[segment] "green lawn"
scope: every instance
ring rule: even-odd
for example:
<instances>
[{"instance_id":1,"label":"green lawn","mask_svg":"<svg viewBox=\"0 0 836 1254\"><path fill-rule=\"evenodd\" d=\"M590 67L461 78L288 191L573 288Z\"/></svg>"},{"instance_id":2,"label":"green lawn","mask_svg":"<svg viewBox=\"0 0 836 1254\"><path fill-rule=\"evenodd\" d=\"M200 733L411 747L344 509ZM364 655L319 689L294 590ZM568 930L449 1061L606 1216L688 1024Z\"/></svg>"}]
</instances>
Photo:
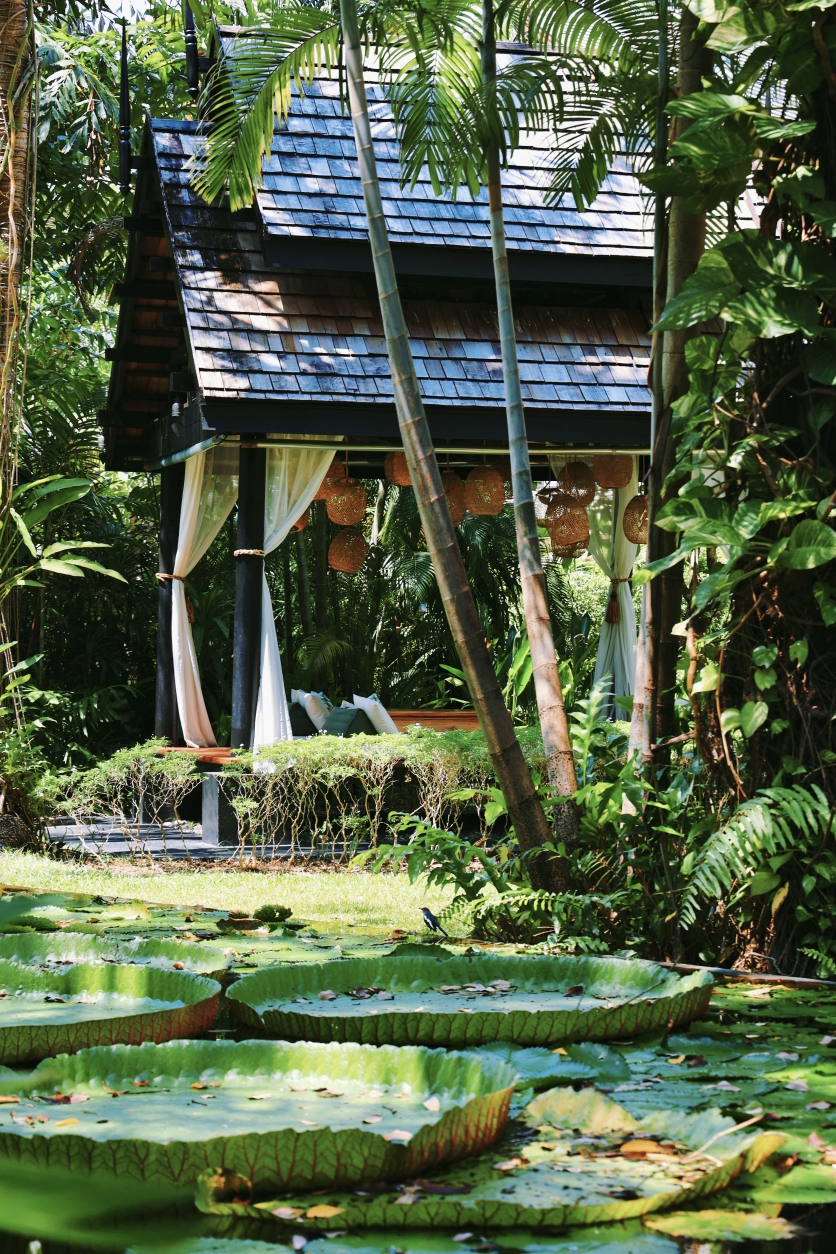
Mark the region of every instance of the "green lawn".
<instances>
[{"instance_id":1,"label":"green lawn","mask_svg":"<svg viewBox=\"0 0 836 1254\"><path fill-rule=\"evenodd\" d=\"M289 905L297 918L340 927L350 924L424 930L419 908L427 904L436 914L450 897L420 884L411 885L406 874L375 874L337 870L274 872L136 868L125 862L112 862L107 869L60 862L35 854L0 850L0 879L4 884L27 887L37 891L72 891L193 908L252 910L265 903Z\"/></svg>"}]
</instances>

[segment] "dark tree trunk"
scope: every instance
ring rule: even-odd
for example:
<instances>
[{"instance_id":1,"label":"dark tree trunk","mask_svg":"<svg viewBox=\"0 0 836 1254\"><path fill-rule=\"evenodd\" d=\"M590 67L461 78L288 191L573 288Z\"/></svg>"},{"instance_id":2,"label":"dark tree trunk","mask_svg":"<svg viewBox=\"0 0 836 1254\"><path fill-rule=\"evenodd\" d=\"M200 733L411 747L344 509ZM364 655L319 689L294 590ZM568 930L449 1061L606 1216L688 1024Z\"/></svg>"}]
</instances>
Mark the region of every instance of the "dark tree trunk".
<instances>
[{"instance_id":1,"label":"dark tree trunk","mask_svg":"<svg viewBox=\"0 0 836 1254\"><path fill-rule=\"evenodd\" d=\"M236 555L236 596L234 622L231 748L249 748L252 742L260 665L264 557L263 553L266 459L266 450L242 447L240 452L237 543Z\"/></svg>"}]
</instances>

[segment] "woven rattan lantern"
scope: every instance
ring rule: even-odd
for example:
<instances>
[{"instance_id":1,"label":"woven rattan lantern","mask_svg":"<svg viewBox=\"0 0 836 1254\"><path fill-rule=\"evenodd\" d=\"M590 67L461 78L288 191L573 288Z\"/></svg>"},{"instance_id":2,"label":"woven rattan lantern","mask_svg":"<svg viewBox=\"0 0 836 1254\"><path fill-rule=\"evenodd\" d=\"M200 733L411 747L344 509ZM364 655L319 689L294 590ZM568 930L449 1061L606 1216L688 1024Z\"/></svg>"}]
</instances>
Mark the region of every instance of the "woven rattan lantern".
<instances>
[{"instance_id":1,"label":"woven rattan lantern","mask_svg":"<svg viewBox=\"0 0 836 1254\"><path fill-rule=\"evenodd\" d=\"M623 519L623 529L625 537L633 544L646 544L648 537L648 506L647 497L639 494L632 498L625 508Z\"/></svg>"},{"instance_id":2,"label":"woven rattan lantern","mask_svg":"<svg viewBox=\"0 0 836 1254\"><path fill-rule=\"evenodd\" d=\"M584 554L586 550L586 541L580 540L573 544L563 545L552 545L552 555L556 558L572 560Z\"/></svg>"},{"instance_id":3,"label":"woven rattan lantern","mask_svg":"<svg viewBox=\"0 0 836 1254\"><path fill-rule=\"evenodd\" d=\"M309 506L300 517L293 525L292 530L301 532L305 530L309 524L310 520L311 510Z\"/></svg>"},{"instance_id":4,"label":"woven rattan lantern","mask_svg":"<svg viewBox=\"0 0 836 1254\"><path fill-rule=\"evenodd\" d=\"M576 504L585 507L591 504L595 496L595 481L592 468L585 463L578 461L573 461L566 464L558 477L557 481L560 492L571 498Z\"/></svg>"},{"instance_id":5,"label":"woven rattan lantern","mask_svg":"<svg viewBox=\"0 0 836 1254\"><path fill-rule=\"evenodd\" d=\"M349 527L338 532L331 542L328 552L328 563L332 569L349 574L356 574L362 566L367 554L367 543L362 533Z\"/></svg>"},{"instance_id":6,"label":"woven rattan lantern","mask_svg":"<svg viewBox=\"0 0 836 1254\"><path fill-rule=\"evenodd\" d=\"M412 484L405 454L401 451L393 451L386 455L384 463L384 472L387 480L393 485L407 487Z\"/></svg>"},{"instance_id":7,"label":"woven rattan lantern","mask_svg":"<svg viewBox=\"0 0 836 1254\"><path fill-rule=\"evenodd\" d=\"M441 478L454 527L459 526L463 520L467 510L465 495L465 485L458 474L454 470L448 469L442 472Z\"/></svg>"},{"instance_id":8,"label":"woven rattan lantern","mask_svg":"<svg viewBox=\"0 0 836 1254\"><path fill-rule=\"evenodd\" d=\"M508 485L512 485L512 471L511 462L509 457L496 457L490 462L500 475L504 483Z\"/></svg>"},{"instance_id":9,"label":"woven rattan lantern","mask_svg":"<svg viewBox=\"0 0 836 1254\"><path fill-rule=\"evenodd\" d=\"M367 496L365 486L352 476L336 482L332 489L326 502L327 518L341 526L349 526L361 522L365 516L367 505Z\"/></svg>"},{"instance_id":10,"label":"woven rattan lantern","mask_svg":"<svg viewBox=\"0 0 836 1254\"><path fill-rule=\"evenodd\" d=\"M581 542L585 545L589 536L589 519L586 509L566 494L553 494L546 512L545 525L549 533L553 546L561 547Z\"/></svg>"},{"instance_id":11,"label":"woven rattan lantern","mask_svg":"<svg viewBox=\"0 0 836 1254\"><path fill-rule=\"evenodd\" d=\"M609 489L616 489L626 487L630 482L633 472L633 457L629 454L613 454L608 455L602 454L593 456L593 474L595 482L602 488Z\"/></svg>"},{"instance_id":12,"label":"woven rattan lantern","mask_svg":"<svg viewBox=\"0 0 836 1254\"><path fill-rule=\"evenodd\" d=\"M335 457L321 483L313 499L327 501L336 484L345 479L346 476L344 464Z\"/></svg>"},{"instance_id":13,"label":"woven rattan lantern","mask_svg":"<svg viewBox=\"0 0 836 1254\"><path fill-rule=\"evenodd\" d=\"M466 508L473 514L494 516L499 514L505 504L505 491L503 478L493 466L483 465L475 468L470 472L464 486Z\"/></svg>"}]
</instances>

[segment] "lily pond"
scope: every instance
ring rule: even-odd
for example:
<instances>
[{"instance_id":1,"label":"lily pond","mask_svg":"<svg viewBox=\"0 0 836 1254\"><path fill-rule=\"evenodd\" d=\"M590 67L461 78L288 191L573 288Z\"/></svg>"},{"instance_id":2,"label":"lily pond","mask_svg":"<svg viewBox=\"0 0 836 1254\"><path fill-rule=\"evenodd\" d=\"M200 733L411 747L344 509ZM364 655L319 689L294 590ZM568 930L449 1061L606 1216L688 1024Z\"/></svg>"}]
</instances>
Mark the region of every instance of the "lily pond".
<instances>
[{"instance_id":1,"label":"lily pond","mask_svg":"<svg viewBox=\"0 0 836 1254\"><path fill-rule=\"evenodd\" d=\"M454 1250L532 1254L670 1254L741 1249L825 1250L836 1203L836 985L712 979L705 970L684 975L628 957L557 957L544 948L440 941L380 929L326 934L293 918L265 924L216 912L65 895L42 898L7 885L0 900L0 1176L5 1249L82 1240L90 1248L141 1252L176 1241L183 1254L268 1254L279 1246L312 1254L452 1254Z\"/></svg>"}]
</instances>

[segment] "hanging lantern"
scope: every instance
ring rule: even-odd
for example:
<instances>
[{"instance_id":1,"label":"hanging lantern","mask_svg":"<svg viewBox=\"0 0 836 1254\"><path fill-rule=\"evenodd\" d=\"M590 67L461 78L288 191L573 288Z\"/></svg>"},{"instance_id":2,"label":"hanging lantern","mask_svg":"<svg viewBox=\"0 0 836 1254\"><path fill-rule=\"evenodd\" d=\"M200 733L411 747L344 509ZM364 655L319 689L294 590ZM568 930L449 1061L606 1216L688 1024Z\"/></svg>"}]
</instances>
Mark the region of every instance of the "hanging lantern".
<instances>
[{"instance_id":1,"label":"hanging lantern","mask_svg":"<svg viewBox=\"0 0 836 1254\"><path fill-rule=\"evenodd\" d=\"M312 500L327 500L335 485L346 477L344 465L335 454L335 457L316 493Z\"/></svg>"},{"instance_id":2,"label":"hanging lantern","mask_svg":"<svg viewBox=\"0 0 836 1254\"><path fill-rule=\"evenodd\" d=\"M349 527L338 532L330 544L328 551L328 562L331 569L350 574L356 574L362 566L367 554L367 543L361 532Z\"/></svg>"},{"instance_id":3,"label":"hanging lantern","mask_svg":"<svg viewBox=\"0 0 836 1254\"><path fill-rule=\"evenodd\" d=\"M503 478L493 466L482 465L475 468L470 472L464 485L465 501L468 510L475 515L483 515L494 516L499 514L505 504L505 492Z\"/></svg>"},{"instance_id":4,"label":"hanging lantern","mask_svg":"<svg viewBox=\"0 0 836 1254\"><path fill-rule=\"evenodd\" d=\"M292 530L301 532L306 529L310 521L311 510L309 506L300 517L293 525Z\"/></svg>"},{"instance_id":5,"label":"hanging lantern","mask_svg":"<svg viewBox=\"0 0 836 1254\"><path fill-rule=\"evenodd\" d=\"M560 492L572 498L578 505L586 507L591 504L595 496L595 481L592 469L585 463L578 461L573 461L566 464L558 477L557 482Z\"/></svg>"},{"instance_id":6,"label":"hanging lantern","mask_svg":"<svg viewBox=\"0 0 836 1254\"><path fill-rule=\"evenodd\" d=\"M407 487L411 485L411 480L405 453L401 451L393 451L386 454L384 465L384 472L387 480L393 485Z\"/></svg>"},{"instance_id":7,"label":"hanging lantern","mask_svg":"<svg viewBox=\"0 0 836 1254\"><path fill-rule=\"evenodd\" d=\"M613 454L608 455L596 454L593 459L593 475L595 481L601 488L610 489L624 488L629 484L633 473L633 457L629 454Z\"/></svg>"},{"instance_id":8,"label":"hanging lantern","mask_svg":"<svg viewBox=\"0 0 836 1254\"><path fill-rule=\"evenodd\" d=\"M465 496L465 486L459 475L451 469L443 471L441 477L449 508L453 526L457 527L461 524L467 511Z\"/></svg>"},{"instance_id":9,"label":"hanging lantern","mask_svg":"<svg viewBox=\"0 0 836 1254\"><path fill-rule=\"evenodd\" d=\"M512 485L512 471L510 457L497 457L490 460L491 464L497 471L506 485Z\"/></svg>"},{"instance_id":10,"label":"hanging lantern","mask_svg":"<svg viewBox=\"0 0 836 1254\"><path fill-rule=\"evenodd\" d=\"M339 480L335 483L326 502L327 518L341 526L349 526L359 523L364 519L367 508L367 496L365 487L359 480L350 477Z\"/></svg>"},{"instance_id":11,"label":"hanging lantern","mask_svg":"<svg viewBox=\"0 0 836 1254\"><path fill-rule=\"evenodd\" d=\"M562 494L553 494L546 513L545 522L553 546L561 547L582 542L585 546L589 537L589 519L586 509L570 497Z\"/></svg>"},{"instance_id":12,"label":"hanging lantern","mask_svg":"<svg viewBox=\"0 0 836 1254\"><path fill-rule=\"evenodd\" d=\"M648 504L646 496L639 494L632 498L625 508L622 523L625 537L633 544L646 544L648 537Z\"/></svg>"},{"instance_id":13,"label":"hanging lantern","mask_svg":"<svg viewBox=\"0 0 836 1254\"><path fill-rule=\"evenodd\" d=\"M572 544L560 545L552 545L552 557L572 560L584 554L586 550L586 542L581 540Z\"/></svg>"}]
</instances>

